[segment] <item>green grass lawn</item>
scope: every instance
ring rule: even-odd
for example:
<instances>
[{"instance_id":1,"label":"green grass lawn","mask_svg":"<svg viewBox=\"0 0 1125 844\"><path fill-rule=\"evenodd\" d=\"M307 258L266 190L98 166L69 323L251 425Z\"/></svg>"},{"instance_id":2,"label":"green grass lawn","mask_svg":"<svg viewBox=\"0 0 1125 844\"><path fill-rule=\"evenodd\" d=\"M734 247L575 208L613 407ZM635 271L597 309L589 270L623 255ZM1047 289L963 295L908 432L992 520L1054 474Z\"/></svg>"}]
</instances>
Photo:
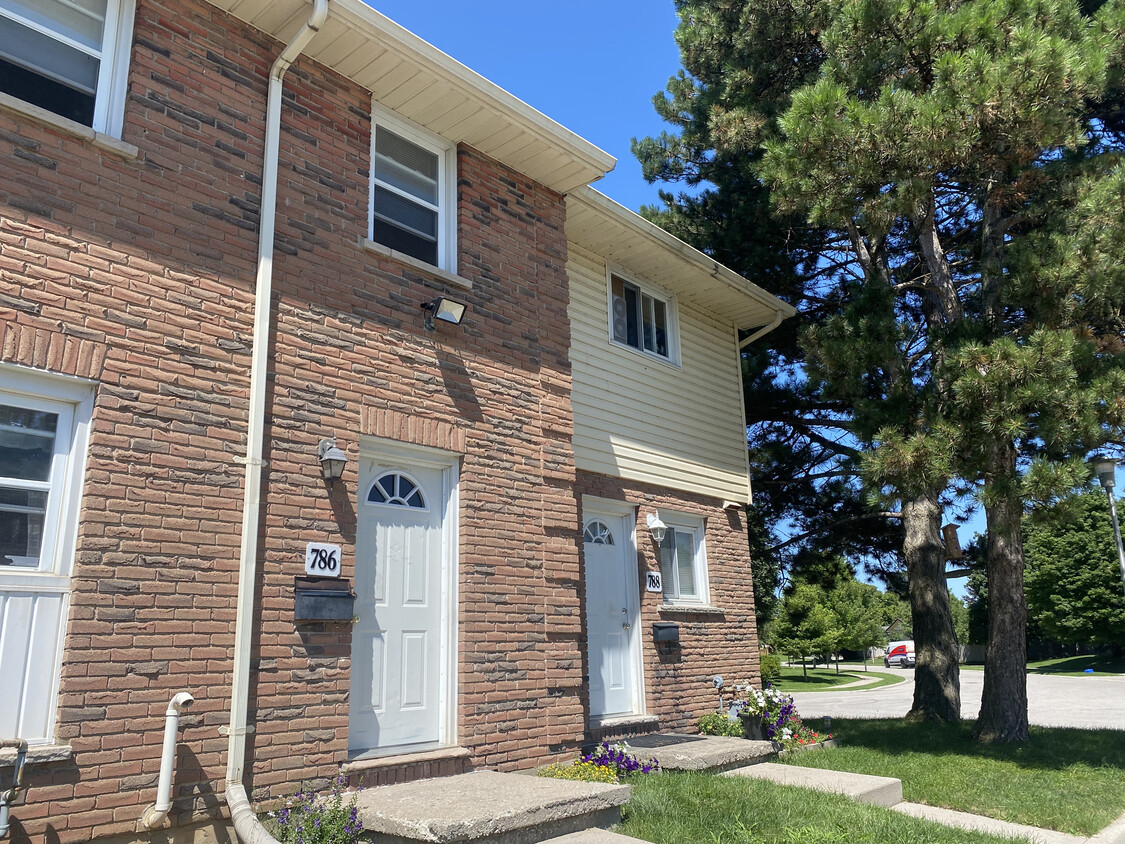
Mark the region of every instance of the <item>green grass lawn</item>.
<instances>
[{"instance_id":1,"label":"green grass lawn","mask_svg":"<svg viewBox=\"0 0 1125 844\"><path fill-rule=\"evenodd\" d=\"M869 689L901 682L911 673L907 670L898 674L890 673L884 669L864 671L854 663L842 665L840 673L836 674L835 669L808 669L807 676L801 667L783 666L781 670L781 677L773 681L773 685L785 692L802 692L835 690L838 686L860 680L870 681L870 685L856 686L857 691L861 688Z\"/></svg>"},{"instance_id":2,"label":"green grass lawn","mask_svg":"<svg viewBox=\"0 0 1125 844\"><path fill-rule=\"evenodd\" d=\"M981 745L970 740L971 722L955 725L917 724L896 720L861 720L834 718L833 732L844 746L823 752L791 754L784 761L790 764L901 778L904 799L1087 836L1094 834L1125 812L1125 731L1031 727L1031 740L1025 745Z\"/></svg>"},{"instance_id":3,"label":"green grass lawn","mask_svg":"<svg viewBox=\"0 0 1125 844\"><path fill-rule=\"evenodd\" d=\"M1026 666L1029 673L1069 676L1091 676L1085 673L1085 669L1093 669L1094 675L1112 675L1125 674L1125 658L1115 657L1107 655L1088 655L1084 656L1067 657L1031 662ZM973 670L983 670L983 665L965 665L961 667Z\"/></svg>"},{"instance_id":4,"label":"green grass lawn","mask_svg":"<svg viewBox=\"0 0 1125 844\"><path fill-rule=\"evenodd\" d=\"M631 779L633 793L624 813L625 820L614 831L659 844L895 844L998 844L1004 839L943 827L886 810L853 802L844 797L777 785L769 782L703 773L664 772Z\"/></svg>"}]
</instances>

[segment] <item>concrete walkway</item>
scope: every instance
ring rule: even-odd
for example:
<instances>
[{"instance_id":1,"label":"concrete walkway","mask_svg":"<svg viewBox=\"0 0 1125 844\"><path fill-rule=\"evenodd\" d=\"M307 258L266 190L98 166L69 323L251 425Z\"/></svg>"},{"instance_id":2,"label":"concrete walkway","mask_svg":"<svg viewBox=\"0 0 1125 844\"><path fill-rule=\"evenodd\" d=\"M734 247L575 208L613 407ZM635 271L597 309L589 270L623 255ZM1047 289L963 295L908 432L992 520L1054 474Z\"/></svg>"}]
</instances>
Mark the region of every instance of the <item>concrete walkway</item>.
<instances>
[{"instance_id":1,"label":"concrete walkway","mask_svg":"<svg viewBox=\"0 0 1125 844\"><path fill-rule=\"evenodd\" d=\"M915 803L903 802L901 781L896 778L882 777L772 763L764 763L726 772L722 776L761 779L784 785L843 795L855 801L892 809L903 814L951 827L978 831L1005 838L1026 840L1038 844L1125 844L1125 814L1091 839L1046 829L1013 823L973 814Z\"/></svg>"},{"instance_id":2,"label":"concrete walkway","mask_svg":"<svg viewBox=\"0 0 1125 844\"><path fill-rule=\"evenodd\" d=\"M727 777L742 777L767 780L779 784L844 795L856 801L886 808L892 807L902 802L902 787L900 779L801 767L774 763L765 763L734 770L721 774Z\"/></svg>"},{"instance_id":3,"label":"concrete walkway","mask_svg":"<svg viewBox=\"0 0 1125 844\"><path fill-rule=\"evenodd\" d=\"M1085 844L1089 839L1054 831L995 819L963 812L921 804L902 802L892 808L896 811L914 817L931 821L950 827L982 832L1007 838L1022 838L1037 844Z\"/></svg>"}]
</instances>

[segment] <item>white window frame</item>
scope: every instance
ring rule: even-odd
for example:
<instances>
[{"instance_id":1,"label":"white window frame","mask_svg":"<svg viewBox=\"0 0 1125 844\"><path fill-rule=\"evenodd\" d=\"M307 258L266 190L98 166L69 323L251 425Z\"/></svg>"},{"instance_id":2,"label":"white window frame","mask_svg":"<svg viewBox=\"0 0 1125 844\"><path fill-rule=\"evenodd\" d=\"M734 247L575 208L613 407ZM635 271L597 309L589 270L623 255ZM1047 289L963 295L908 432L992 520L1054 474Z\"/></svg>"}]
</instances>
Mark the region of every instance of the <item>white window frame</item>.
<instances>
[{"instance_id":1,"label":"white window frame","mask_svg":"<svg viewBox=\"0 0 1125 844\"><path fill-rule=\"evenodd\" d=\"M94 401L94 382L74 377L57 375L14 365L0 363L0 402L60 412L60 441L64 415L69 416L68 449L57 449L52 464L47 517L44 521L44 534L39 568L3 567L0 571L0 594L20 594L59 595L61 600L59 628L50 632L54 640L40 643L51 656L51 665L37 665L39 671L48 672L50 706L44 735L24 735L32 746L51 745L53 741L65 628L69 608L70 582L75 556L77 529Z\"/></svg>"},{"instance_id":2,"label":"white window frame","mask_svg":"<svg viewBox=\"0 0 1125 844\"><path fill-rule=\"evenodd\" d=\"M96 50L57 33L49 27L11 11L4 10L1 15L53 40L98 59L99 63L92 126L93 130L120 139L122 132L135 12L135 0L108 0L101 49ZM32 108L39 108L29 103Z\"/></svg>"},{"instance_id":3,"label":"white window frame","mask_svg":"<svg viewBox=\"0 0 1125 844\"><path fill-rule=\"evenodd\" d=\"M366 237L373 241L376 178L375 173L375 148L377 129L381 126L426 150L438 156L438 200L437 253L438 263L434 265L405 254L404 259L423 267L432 266L456 275L457 271L457 237L456 145L407 120L373 100L370 152L369 208ZM380 182L379 187L408 198L411 202L429 204L415 196Z\"/></svg>"},{"instance_id":4,"label":"white window frame","mask_svg":"<svg viewBox=\"0 0 1125 844\"><path fill-rule=\"evenodd\" d=\"M606 276L607 332L610 343L619 348L628 350L652 360L678 368L681 364L677 310L675 297L659 287L636 277L616 266L608 265ZM615 277L636 288L643 294L663 303L666 312L668 357L643 348L643 339L639 348L620 341L615 338L613 322L613 281Z\"/></svg>"},{"instance_id":5,"label":"white window frame","mask_svg":"<svg viewBox=\"0 0 1125 844\"><path fill-rule=\"evenodd\" d=\"M673 566L670 573L664 573L661 565L663 584L663 600L666 605L689 606L709 606L709 587L705 535L706 522L703 518L683 513L670 512L661 508L658 515L669 531L681 531L692 535L694 550L693 569L696 590L694 595L681 595L679 588L679 575L678 566Z\"/></svg>"}]
</instances>

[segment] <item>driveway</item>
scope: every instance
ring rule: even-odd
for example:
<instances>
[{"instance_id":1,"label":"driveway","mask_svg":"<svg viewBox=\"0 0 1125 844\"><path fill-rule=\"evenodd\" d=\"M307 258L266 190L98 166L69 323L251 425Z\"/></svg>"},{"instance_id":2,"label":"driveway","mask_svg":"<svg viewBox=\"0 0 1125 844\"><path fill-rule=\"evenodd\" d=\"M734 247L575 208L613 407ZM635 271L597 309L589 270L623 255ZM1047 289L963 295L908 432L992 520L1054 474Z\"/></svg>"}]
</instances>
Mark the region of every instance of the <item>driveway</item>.
<instances>
[{"instance_id":1,"label":"driveway","mask_svg":"<svg viewBox=\"0 0 1125 844\"><path fill-rule=\"evenodd\" d=\"M1030 724L1044 726L1125 729L1125 676L1099 677L1067 677L1031 674L1027 677ZM913 697L913 669L887 669L888 673L901 672L907 676L907 682L868 691L814 692L793 693L801 718L811 719L823 716L869 718L896 718L904 716L910 709ZM962 718L975 719L979 713L984 674L981 670L961 670Z\"/></svg>"}]
</instances>

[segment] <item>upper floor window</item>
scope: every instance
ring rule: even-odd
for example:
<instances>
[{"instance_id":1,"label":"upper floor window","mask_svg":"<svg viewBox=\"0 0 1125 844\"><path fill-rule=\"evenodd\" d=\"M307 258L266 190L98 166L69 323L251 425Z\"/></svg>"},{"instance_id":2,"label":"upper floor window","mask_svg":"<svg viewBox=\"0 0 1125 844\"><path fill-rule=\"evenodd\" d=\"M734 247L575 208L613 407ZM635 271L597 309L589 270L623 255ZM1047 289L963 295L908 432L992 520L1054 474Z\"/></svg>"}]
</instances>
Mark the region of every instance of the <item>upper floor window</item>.
<instances>
[{"instance_id":1,"label":"upper floor window","mask_svg":"<svg viewBox=\"0 0 1125 844\"><path fill-rule=\"evenodd\" d=\"M671 306L666 299L616 275L610 275L610 308L611 336L613 341L671 362L675 362L674 333Z\"/></svg>"},{"instance_id":2,"label":"upper floor window","mask_svg":"<svg viewBox=\"0 0 1125 844\"><path fill-rule=\"evenodd\" d=\"M0 91L105 133L119 136L122 120L134 0L0 0Z\"/></svg>"},{"instance_id":3,"label":"upper floor window","mask_svg":"<svg viewBox=\"0 0 1125 844\"><path fill-rule=\"evenodd\" d=\"M660 514L667 527L665 535L659 549L664 601L670 604L706 604L708 599L706 559L704 544L704 527L701 519L687 516L674 516L661 509Z\"/></svg>"},{"instance_id":4,"label":"upper floor window","mask_svg":"<svg viewBox=\"0 0 1125 844\"><path fill-rule=\"evenodd\" d=\"M423 262L455 273L455 152L452 145L403 121L377 106L373 111L371 214L370 238L374 241Z\"/></svg>"}]
</instances>

